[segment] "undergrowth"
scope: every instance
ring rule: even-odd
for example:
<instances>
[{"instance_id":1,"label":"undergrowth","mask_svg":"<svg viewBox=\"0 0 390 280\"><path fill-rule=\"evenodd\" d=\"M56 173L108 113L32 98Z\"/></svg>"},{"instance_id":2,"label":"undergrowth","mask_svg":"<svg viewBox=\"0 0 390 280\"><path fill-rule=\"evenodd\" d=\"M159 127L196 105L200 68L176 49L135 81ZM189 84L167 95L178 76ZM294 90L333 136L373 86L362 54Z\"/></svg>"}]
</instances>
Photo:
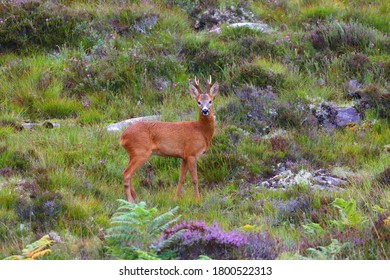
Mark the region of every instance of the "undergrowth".
<instances>
[{"instance_id":1,"label":"undergrowth","mask_svg":"<svg viewBox=\"0 0 390 280\"><path fill-rule=\"evenodd\" d=\"M390 130L389 125L389 4L384 1L197 1L101 1L97 4L81 1L5 1L0 8L0 258L87 259L127 258L132 259L388 259L390 230L389 149ZM127 162L125 151L119 146L118 134L105 131L106 125L138 116L159 115L165 122L196 119L196 108L188 92L188 82L196 77L204 82L210 76L220 84L220 93L215 100L216 128L209 150L198 162L201 203L194 203L191 181L186 179L182 198L176 202L172 199L179 176L180 160L173 158L153 157L134 177L133 183L143 203L131 204L121 201L123 209L117 210L117 200L124 197L121 174ZM312 182L301 180L289 185L268 187L266 183L290 175L317 173L343 180L346 184L333 188L320 189ZM240 13L269 25L270 29L264 32L248 28L230 28L225 16ZM327 127L325 117L331 118L337 108L353 108L359 114L360 122ZM51 243L33 243L46 235L55 236L59 242ZM221 27L220 33L207 31ZM221 15L221 19L214 17L215 10Z\"/></svg>"}]
</instances>

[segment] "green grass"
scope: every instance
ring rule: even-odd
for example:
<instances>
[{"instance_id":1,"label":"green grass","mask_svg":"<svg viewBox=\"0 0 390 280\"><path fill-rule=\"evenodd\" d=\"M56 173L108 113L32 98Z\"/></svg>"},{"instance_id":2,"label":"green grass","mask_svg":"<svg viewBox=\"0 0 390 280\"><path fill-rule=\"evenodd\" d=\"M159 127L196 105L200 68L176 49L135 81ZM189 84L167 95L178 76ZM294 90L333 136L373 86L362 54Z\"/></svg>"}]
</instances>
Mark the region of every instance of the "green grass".
<instances>
[{"instance_id":1,"label":"green grass","mask_svg":"<svg viewBox=\"0 0 390 280\"><path fill-rule=\"evenodd\" d=\"M159 114L164 121L190 120L197 117L196 105L188 92L188 80L197 77L203 82L210 76L220 84L220 92L214 103L217 123L210 149L198 162L201 203L195 203L190 175L185 180L183 197L176 202L173 198L179 176L180 159L153 157L134 176L133 183L141 200L164 213L177 206L182 220L204 220L208 225L216 221L226 232L250 225L260 232L267 232L282 245L279 258L389 259L387 240L377 238L373 232L388 233L382 215L388 215L390 208L390 192L388 186L377 182L377 178L390 166L390 157L385 148L390 138L387 91L389 71L388 38L389 25L388 4L382 1L293 1L205 1L214 7L224 9L232 5L239 5L251 11L273 27L273 32L263 33L246 28L231 29L223 25L219 35L193 29L194 19L190 14L196 6L193 1L150 1L144 5L136 1L98 2L78 0L42 5L33 3L24 5L0 4L0 19L7 22L0 25L0 180L0 259L17 254L40 235L54 232L60 236L62 243L54 244L44 259L109 259L105 241L100 239L110 225L109 220L118 207L117 199L124 198L121 174L128 161L127 154L119 145L119 134L106 132L104 128L107 124L133 117ZM324 102L332 102L341 106L354 104L345 87L351 79L357 80L376 103L365 114L363 122L354 127L340 128L329 132L310 121L310 108ZM324 169L349 181L342 192L318 191L299 184L283 190L259 187L261 182L275 175L277 166L288 166L295 171ZM353 222L345 223L342 212L333 202L341 199L355 203ZM264 88L272 85L272 98L240 96L249 86L257 87L256 94L265 94ZM44 124L47 120L61 125L53 129L37 126L30 130L20 128L25 121ZM156 24L140 33L135 27L143 18L156 16ZM22 35L27 19L37 28L27 36ZM347 245L354 240L360 241L352 249ZM289 212L285 209L295 206L298 210ZM335 245L337 253L330 252L330 247ZM309 249L320 247L317 253ZM11 21L10 8L15 16Z\"/></svg>"}]
</instances>

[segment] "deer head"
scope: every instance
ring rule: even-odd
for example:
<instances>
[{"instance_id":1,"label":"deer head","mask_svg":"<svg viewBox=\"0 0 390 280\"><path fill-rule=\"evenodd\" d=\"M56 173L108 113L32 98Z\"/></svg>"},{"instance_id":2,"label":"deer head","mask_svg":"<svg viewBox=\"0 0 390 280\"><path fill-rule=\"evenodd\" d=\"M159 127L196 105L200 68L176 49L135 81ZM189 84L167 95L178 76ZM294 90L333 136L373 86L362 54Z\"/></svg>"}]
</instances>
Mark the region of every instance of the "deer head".
<instances>
[{"instance_id":1,"label":"deer head","mask_svg":"<svg viewBox=\"0 0 390 280\"><path fill-rule=\"evenodd\" d=\"M218 82L216 82L212 85L211 75L206 86L206 91L203 91L199 83L199 81L195 76L194 86L191 82L189 86L190 93L198 104L198 107L203 116L207 116L209 115L211 111L212 103L213 99L218 92L219 88L219 86Z\"/></svg>"}]
</instances>

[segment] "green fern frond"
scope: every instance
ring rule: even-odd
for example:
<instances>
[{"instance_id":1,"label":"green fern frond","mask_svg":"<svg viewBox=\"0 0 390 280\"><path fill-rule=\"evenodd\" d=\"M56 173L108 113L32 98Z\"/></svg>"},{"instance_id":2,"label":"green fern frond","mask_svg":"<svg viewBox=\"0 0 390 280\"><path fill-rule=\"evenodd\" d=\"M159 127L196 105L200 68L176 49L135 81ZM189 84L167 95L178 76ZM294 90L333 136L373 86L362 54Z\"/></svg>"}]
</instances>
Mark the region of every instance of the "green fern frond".
<instances>
[{"instance_id":1,"label":"green fern frond","mask_svg":"<svg viewBox=\"0 0 390 280\"><path fill-rule=\"evenodd\" d=\"M124 200L118 200L120 205L117 211L110 220L111 227L107 231L106 237L109 247L112 256L122 259L146 259L155 257L154 249L152 245L154 243L158 240L162 232L179 220L180 216L175 217L175 214L178 210L178 206L160 215L159 216L157 208L152 208L148 209L145 202L141 202L137 204L131 203ZM169 239L165 242L168 243ZM141 254L138 252L144 252Z\"/></svg>"}]
</instances>

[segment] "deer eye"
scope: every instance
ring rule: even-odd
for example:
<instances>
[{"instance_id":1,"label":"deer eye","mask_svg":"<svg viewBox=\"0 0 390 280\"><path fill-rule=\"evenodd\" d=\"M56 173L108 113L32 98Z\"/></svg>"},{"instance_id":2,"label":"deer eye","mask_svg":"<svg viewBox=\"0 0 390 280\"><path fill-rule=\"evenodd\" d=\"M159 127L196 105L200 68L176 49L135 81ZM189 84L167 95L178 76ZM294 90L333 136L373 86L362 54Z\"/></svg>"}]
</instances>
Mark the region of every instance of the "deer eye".
<instances>
[{"instance_id":1,"label":"deer eye","mask_svg":"<svg viewBox=\"0 0 390 280\"><path fill-rule=\"evenodd\" d=\"M212 104L212 101L210 99L209 104Z\"/></svg>"},{"instance_id":2,"label":"deer eye","mask_svg":"<svg viewBox=\"0 0 390 280\"><path fill-rule=\"evenodd\" d=\"M201 105L201 103L202 102L198 101L198 105Z\"/></svg>"}]
</instances>

